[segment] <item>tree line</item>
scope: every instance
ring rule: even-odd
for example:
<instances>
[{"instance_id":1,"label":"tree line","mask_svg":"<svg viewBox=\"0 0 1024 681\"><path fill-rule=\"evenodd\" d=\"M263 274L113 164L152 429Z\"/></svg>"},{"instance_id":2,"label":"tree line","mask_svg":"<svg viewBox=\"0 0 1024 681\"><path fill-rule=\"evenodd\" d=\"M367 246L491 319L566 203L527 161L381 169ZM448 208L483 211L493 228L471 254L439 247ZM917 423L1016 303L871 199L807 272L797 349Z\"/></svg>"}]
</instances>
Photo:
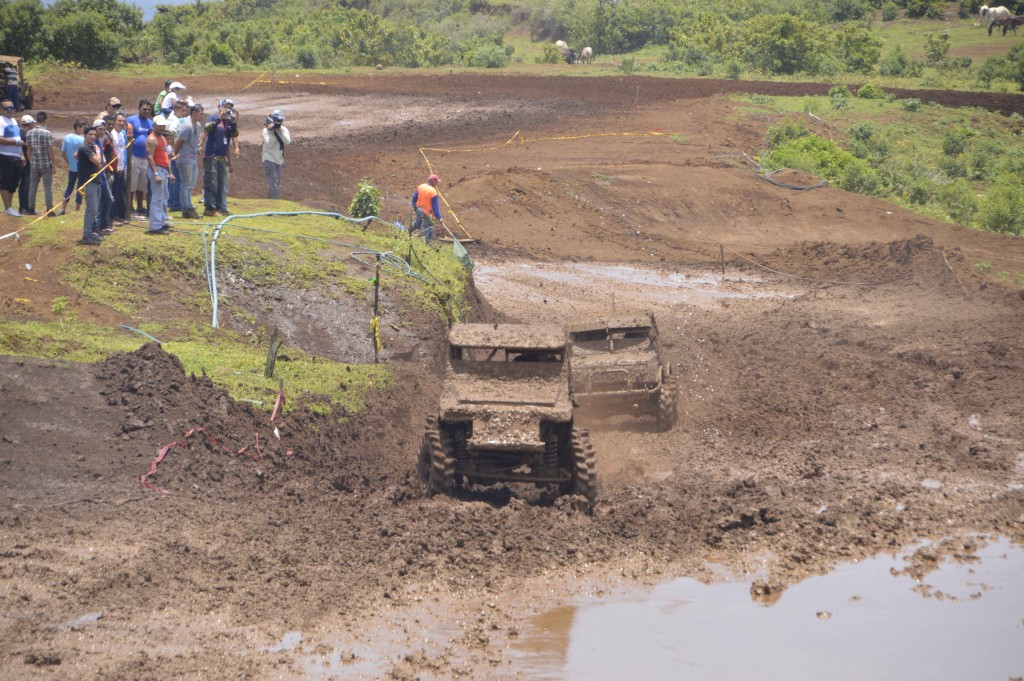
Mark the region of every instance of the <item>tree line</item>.
<instances>
[{"instance_id":1,"label":"tree line","mask_svg":"<svg viewBox=\"0 0 1024 681\"><path fill-rule=\"evenodd\" d=\"M551 42L560 38L575 46L589 45L599 54L627 54L651 45L665 46L664 62L671 68L693 68L699 75L718 71L737 76L745 69L770 74L809 74L834 75L841 72L902 74L903 68L916 69L902 54L884 60L881 41L870 29L870 20L880 12L883 18L940 16L947 4L941 0L733 0L727 3L700 0L473 0L197 0L187 5L158 5L156 15L147 23L137 7L119 0L57 0L48 8L39 0L0 0L0 42L7 52L33 59L52 59L104 70L131 63L169 63L190 67L275 65L314 68L376 65L410 67L456 64L501 68L517 57L504 38L514 27L528 27L532 40ZM981 0L960 0L960 16L975 15ZM985 76L1003 77L1002 64L992 63ZM549 50L539 60L557 60L557 54Z\"/></svg>"}]
</instances>

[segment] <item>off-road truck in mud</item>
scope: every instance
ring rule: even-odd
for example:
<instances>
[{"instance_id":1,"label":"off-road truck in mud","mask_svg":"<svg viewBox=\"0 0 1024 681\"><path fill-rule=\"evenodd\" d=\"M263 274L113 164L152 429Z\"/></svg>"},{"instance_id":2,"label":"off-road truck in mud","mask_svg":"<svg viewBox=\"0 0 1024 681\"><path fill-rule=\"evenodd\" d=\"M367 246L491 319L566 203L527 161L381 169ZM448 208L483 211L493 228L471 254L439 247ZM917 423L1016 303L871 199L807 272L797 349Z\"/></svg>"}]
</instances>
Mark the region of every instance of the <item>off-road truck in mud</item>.
<instances>
[{"instance_id":1,"label":"off-road truck in mud","mask_svg":"<svg viewBox=\"0 0 1024 681\"><path fill-rule=\"evenodd\" d=\"M574 322L568 329L572 393L580 407L594 409L606 414L635 413L654 413L659 430L668 431L674 426L678 417L678 385L669 365L662 361L657 340L657 328L653 313L635 315L607 315Z\"/></svg>"},{"instance_id":2,"label":"off-road truck in mud","mask_svg":"<svg viewBox=\"0 0 1024 681\"><path fill-rule=\"evenodd\" d=\"M574 409L570 390L565 331L556 327L516 324L468 324L455 324L449 334L446 373L438 414L429 416L419 458L419 477L429 494L452 494L457 486L467 483L527 482L540 486L557 485L562 494L574 494L586 499L586 508L591 511L597 495L596 458L586 430L574 427Z\"/></svg>"}]
</instances>

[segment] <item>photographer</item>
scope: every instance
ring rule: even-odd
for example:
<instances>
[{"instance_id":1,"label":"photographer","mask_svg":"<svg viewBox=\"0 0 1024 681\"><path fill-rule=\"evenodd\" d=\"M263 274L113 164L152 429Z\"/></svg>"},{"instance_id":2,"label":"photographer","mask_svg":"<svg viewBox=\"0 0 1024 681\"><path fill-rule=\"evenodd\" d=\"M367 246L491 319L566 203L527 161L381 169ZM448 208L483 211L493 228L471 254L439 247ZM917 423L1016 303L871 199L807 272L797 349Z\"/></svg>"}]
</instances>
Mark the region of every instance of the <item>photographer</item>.
<instances>
[{"instance_id":1,"label":"photographer","mask_svg":"<svg viewBox=\"0 0 1024 681\"><path fill-rule=\"evenodd\" d=\"M263 131L263 142L262 161L268 184L268 198L273 199L279 198L281 172L284 162L284 149L291 141L290 134L288 128L283 126L284 116L280 110L275 110L267 117L265 127Z\"/></svg>"}]
</instances>

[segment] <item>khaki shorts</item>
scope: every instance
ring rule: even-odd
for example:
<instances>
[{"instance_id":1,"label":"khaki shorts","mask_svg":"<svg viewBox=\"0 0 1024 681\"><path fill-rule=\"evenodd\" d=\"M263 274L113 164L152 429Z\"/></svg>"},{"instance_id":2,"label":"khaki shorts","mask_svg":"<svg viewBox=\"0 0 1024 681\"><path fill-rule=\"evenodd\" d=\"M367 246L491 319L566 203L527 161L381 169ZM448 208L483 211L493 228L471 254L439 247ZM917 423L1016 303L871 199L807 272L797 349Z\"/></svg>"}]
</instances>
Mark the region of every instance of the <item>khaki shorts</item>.
<instances>
[{"instance_id":1,"label":"khaki shorts","mask_svg":"<svg viewBox=\"0 0 1024 681\"><path fill-rule=\"evenodd\" d=\"M127 180L129 185L129 192L146 192L148 187L148 180L147 176L148 162L147 158L141 158L133 157L131 163L131 173Z\"/></svg>"}]
</instances>

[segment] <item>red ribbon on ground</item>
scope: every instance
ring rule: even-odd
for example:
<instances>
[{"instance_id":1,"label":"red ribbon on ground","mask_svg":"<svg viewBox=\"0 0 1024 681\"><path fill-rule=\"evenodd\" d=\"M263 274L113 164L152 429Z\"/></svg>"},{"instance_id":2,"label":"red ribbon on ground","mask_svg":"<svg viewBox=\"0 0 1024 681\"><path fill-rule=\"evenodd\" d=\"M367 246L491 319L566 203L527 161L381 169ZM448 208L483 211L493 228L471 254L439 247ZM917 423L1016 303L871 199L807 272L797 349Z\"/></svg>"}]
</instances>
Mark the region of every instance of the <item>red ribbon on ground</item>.
<instances>
[{"instance_id":1,"label":"red ribbon on ground","mask_svg":"<svg viewBox=\"0 0 1024 681\"><path fill-rule=\"evenodd\" d=\"M155 489L166 494L171 494L168 490L156 487L146 480L156 474L157 465L163 460L172 448L186 446L188 438L197 433L202 433L218 448L234 456L244 453L255 462L263 461L263 455L259 445L259 433L256 433L255 455L247 452L249 445L243 447L236 452L221 444L202 427L196 427L186 432L181 441L176 441L162 447L153 462L149 471L141 476L140 482L146 489Z\"/></svg>"}]
</instances>

